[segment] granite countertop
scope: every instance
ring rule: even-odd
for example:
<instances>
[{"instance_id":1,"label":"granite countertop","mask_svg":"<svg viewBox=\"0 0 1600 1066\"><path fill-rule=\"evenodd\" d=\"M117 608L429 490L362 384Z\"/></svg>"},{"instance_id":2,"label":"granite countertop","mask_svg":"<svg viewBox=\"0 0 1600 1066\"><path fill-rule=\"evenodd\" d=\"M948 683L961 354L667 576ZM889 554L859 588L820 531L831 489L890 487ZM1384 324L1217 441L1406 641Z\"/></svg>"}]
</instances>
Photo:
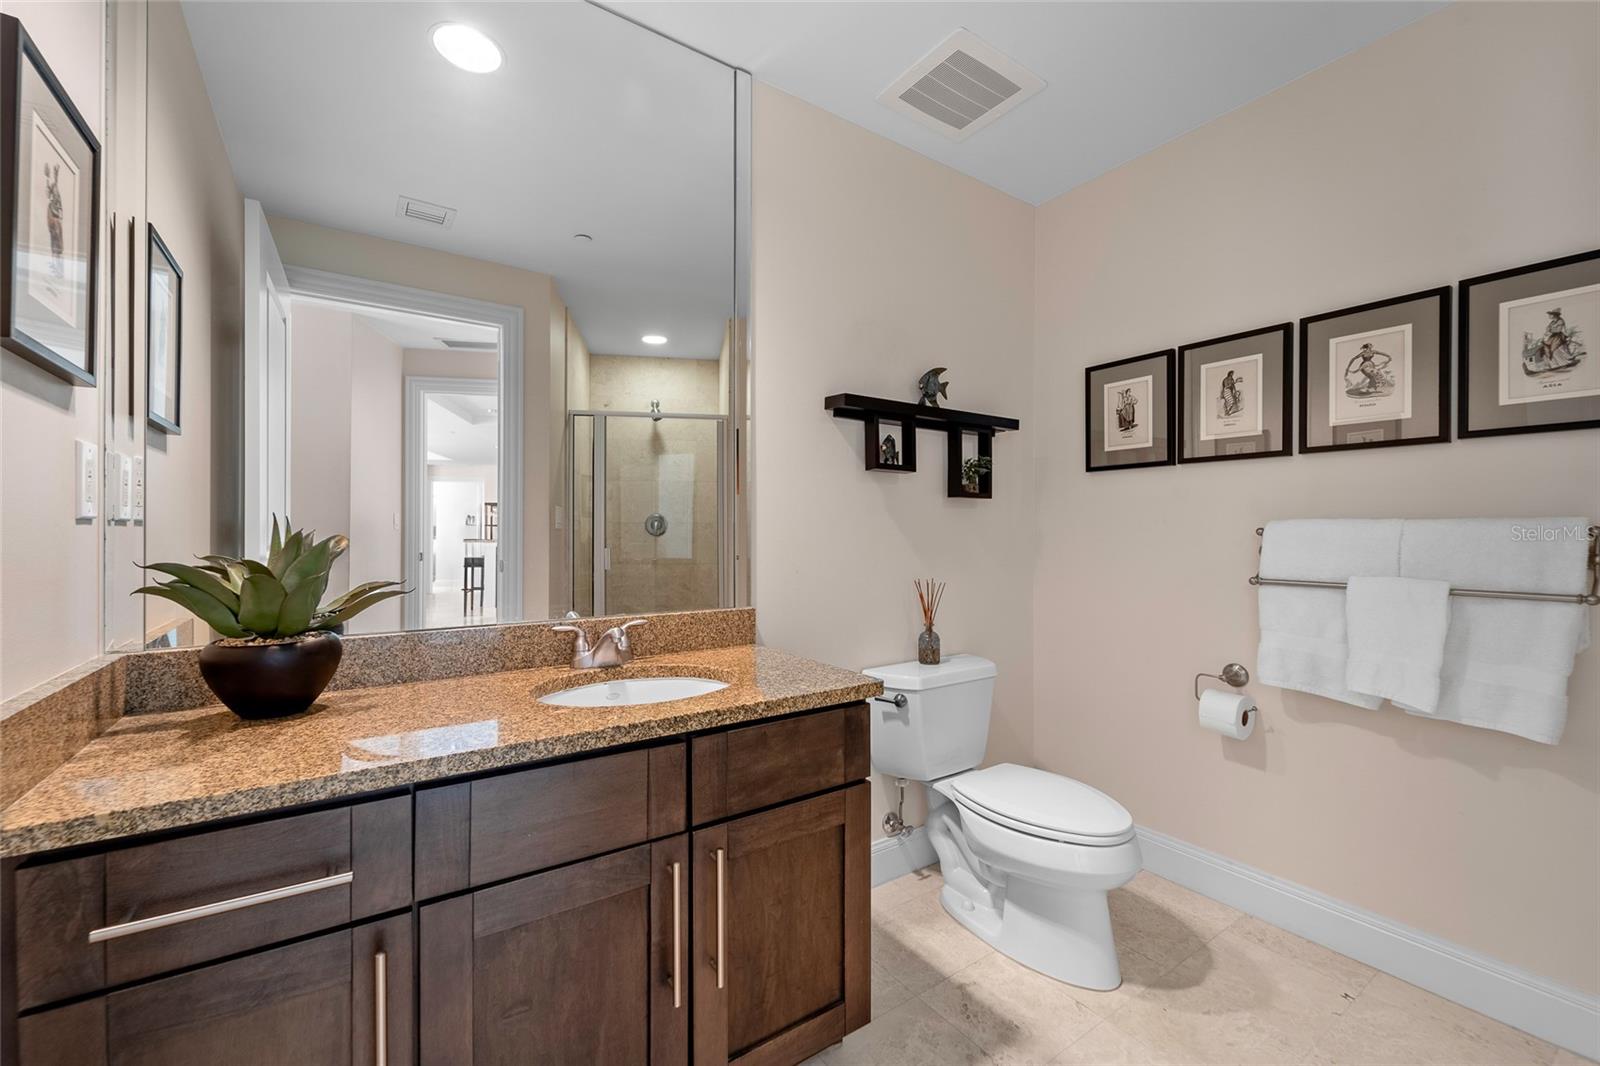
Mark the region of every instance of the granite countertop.
<instances>
[{"instance_id":1,"label":"granite countertop","mask_svg":"<svg viewBox=\"0 0 1600 1066\"><path fill-rule=\"evenodd\" d=\"M865 699L882 691L880 683L866 676L764 647L746 645L653 655L619 668L584 671L547 667L326 693L312 712L291 718L249 723L218 705L189 710L124 716L0 813L0 856L14 856L185 826L692 732ZM577 685L647 676L699 676L729 683L727 688L702 696L662 703L598 708L561 708L538 703L539 696Z\"/></svg>"}]
</instances>

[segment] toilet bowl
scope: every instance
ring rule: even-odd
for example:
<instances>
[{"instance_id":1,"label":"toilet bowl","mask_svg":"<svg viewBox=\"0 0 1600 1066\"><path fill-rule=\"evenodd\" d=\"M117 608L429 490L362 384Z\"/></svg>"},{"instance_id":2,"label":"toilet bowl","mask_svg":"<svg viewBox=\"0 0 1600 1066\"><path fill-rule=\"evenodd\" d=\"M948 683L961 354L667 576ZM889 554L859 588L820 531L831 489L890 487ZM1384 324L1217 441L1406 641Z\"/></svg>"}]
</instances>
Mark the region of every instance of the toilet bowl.
<instances>
[{"instance_id":1,"label":"toilet bowl","mask_svg":"<svg viewBox=\"0 0 1600 1066\"><path fill-rule=\"evenodd\" d=\"M885 695L872 703L872 760L877 771L929 786L928 832L943 874L942 905L957 921L1008 956L1048 976L1085 988L1109 990L1121 984L1106 893L1132 879L1142 866L1131 814L1112 798L1086 784L1042 770L1007 763L974 770L984 754L995 664L975 656L957 655L935 666L904 663L864 671L884 682Z\"/></svg>"}]
</instances>

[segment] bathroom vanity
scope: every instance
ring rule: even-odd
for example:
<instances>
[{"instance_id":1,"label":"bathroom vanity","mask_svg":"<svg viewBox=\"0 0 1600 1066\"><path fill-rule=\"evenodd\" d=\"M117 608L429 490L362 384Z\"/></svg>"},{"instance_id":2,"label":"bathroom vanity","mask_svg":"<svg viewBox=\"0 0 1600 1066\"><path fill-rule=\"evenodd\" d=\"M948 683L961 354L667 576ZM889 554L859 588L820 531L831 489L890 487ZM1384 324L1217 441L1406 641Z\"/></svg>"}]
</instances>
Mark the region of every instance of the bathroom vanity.
<instances>
[{"instance_id":1,"label":"bathroom vanity","mask_svg":"<svg viewBox=\"0 0 1600 1066\"><path fill-rule=\"evenodd\" d=\"M639 707L552 708L536 696L594 677L554 666L331 693L315 714L271 723L243 723L214 707L124 717L3 813L4 1060L22 1065L352 1063L374 1066L503 1062L796 1064L870 1019L868 699L878 688L869 678L746 645L657 656L606 676L659 676L692 671L730 683L711 695Z\"/></svg>"}]
</instances>

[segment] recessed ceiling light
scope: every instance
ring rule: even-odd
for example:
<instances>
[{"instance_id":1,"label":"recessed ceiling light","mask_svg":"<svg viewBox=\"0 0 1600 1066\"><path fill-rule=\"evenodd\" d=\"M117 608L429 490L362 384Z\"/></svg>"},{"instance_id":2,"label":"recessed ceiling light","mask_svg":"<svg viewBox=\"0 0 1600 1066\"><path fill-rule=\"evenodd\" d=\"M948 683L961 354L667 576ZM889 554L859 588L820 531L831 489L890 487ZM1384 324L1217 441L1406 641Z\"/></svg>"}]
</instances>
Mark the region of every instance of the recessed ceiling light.
<instances>
[{"instance_id":1,"label":"recessed ceiling light","mask_svg":"<svg viewBox=\"0 0 1600 1066\"><path fill-rule=\"evenodd\" d=\"M646 344L653 345L662 345L667 343L668 338L662 335L656 334L647 334L641 337L641 341Z\"/></svg>"},{"instance_id":2,"label":"recessed ceiling light","mask_svg":"<svg viewBox=\"0 0 1600 1066\"><path fill-rule=\"evenodd\" d=\"M488 37L479 30L461 23L443 23L434 27L431 33L433 45L442 56L459 68L472 73L488 73L496 70L502 65L503 57L499 47Z\"/></svg>"}]
</instances>

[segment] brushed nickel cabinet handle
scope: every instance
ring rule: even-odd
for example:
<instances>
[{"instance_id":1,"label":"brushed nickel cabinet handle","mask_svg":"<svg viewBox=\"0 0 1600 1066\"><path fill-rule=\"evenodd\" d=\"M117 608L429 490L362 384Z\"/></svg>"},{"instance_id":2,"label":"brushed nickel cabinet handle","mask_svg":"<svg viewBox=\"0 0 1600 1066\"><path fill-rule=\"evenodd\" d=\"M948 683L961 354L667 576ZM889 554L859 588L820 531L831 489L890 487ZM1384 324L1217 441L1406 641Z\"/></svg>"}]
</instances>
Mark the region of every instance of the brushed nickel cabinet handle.
<instances>
[{"instance_id":1,"label":"brushed nickel cabinet handle","mask_svg":"<svg viewBox=\"0 0 1600 1066\"><path fill-rule=\"evenodd\" d=\"M388 1066L387 1047L387 953L381 950L374 953L375 1038L375 1066Z\"/></svg>"},{"instance_id":2,"label":"brushed nickel cabinet handle","mask_svg":"<svg viewBox=\"0 0 1600 1066\"><path fill-rule=\"evenodd\" d=\"M673 918L672 974L673 1006L675 1010L682 1006L681 987L681 862L671 863L673 890Z\"/></svg>"},{"instance_id":3,"label":"brushed nickel cabinet handle","mask_svg":"<svg viewBox=\"0 0 1600 1066\"><path fill-rule=\"evenodd\" d=\"M88 935L88 943L98 943L275 901L353 883L353 870L341 873L259 892L92 930Z\"/></svg>"},{"instance_id":4,"label":"brushed nickel cabinet handle","mask_svg":"<svg viewBox=\"0 0 1600 1066\"><path fill-rule=\"evenodd\" d=\"M717 937L716 988L721 989L725 988L726 924L725 899L725 849L719 848L715 850L717 875Z\"/></svg>"}]
</instances>

